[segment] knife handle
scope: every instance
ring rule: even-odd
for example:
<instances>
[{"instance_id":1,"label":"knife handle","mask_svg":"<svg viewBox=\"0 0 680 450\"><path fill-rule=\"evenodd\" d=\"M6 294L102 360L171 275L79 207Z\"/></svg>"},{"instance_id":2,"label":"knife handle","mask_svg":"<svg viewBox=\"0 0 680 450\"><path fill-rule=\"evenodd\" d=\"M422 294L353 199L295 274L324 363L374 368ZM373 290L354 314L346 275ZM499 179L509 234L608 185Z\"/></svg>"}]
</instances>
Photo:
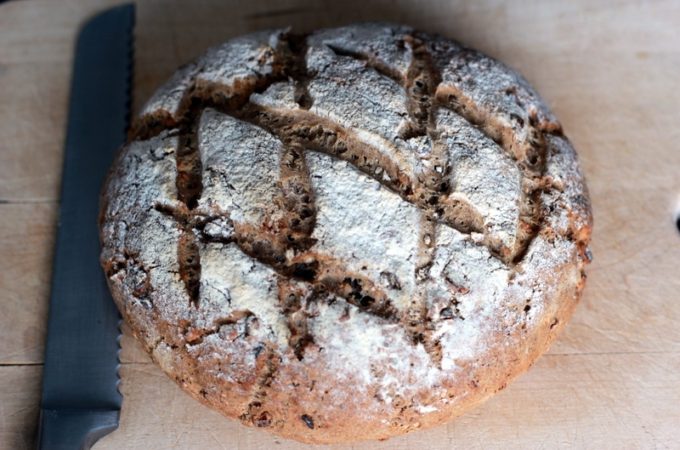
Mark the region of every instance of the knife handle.
<instances>
[{"instance_id":1,"label":"knife handle","mask_svg":"<svg viewBox=\"0 0 680 450\"><path fill-rule=\"evenodd\" d=\"M55 409L49 410L41 409L39 423L38 450L88 450L98 440L118 427L119 410L75 410Z\"/></svg>"}]
</instances>

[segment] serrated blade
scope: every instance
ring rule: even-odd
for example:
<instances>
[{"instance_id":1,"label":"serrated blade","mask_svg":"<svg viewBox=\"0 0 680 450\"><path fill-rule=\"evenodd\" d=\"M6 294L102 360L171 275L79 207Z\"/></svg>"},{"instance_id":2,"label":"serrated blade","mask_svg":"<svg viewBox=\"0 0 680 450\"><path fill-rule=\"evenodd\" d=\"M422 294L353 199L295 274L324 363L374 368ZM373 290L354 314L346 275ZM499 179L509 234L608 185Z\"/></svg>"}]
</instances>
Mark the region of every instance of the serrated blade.
<instances>
[{"instance_id":1,"label":"serrated blade","mask_svg":"<svg viewBox=\"0 0 680 450\"><path fill-rule=\"evenodd\" d=\"M134 5L125 5L104 11L87 21L80 30L76 44L62 178L61 199L54 260L44 368L38 446L42 449L67 449L88 448L101 437L117 428L122 398L118 390L119 314L111 298L98 261L100 249L97 224L100 189L116 150L124 143L129 119L134 13Z\"/></svg>"}]
</instances>

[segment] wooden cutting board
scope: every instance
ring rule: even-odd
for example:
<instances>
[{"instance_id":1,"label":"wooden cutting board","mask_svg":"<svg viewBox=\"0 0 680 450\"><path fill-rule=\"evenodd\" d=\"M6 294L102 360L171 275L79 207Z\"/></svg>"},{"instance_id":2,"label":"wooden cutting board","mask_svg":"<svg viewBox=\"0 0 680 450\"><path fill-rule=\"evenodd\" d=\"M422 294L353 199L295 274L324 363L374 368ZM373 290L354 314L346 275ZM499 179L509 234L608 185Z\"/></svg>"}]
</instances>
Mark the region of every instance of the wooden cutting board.
<instances>
[{"instance_id":1,"label":"wooden cutting board","mask_svg":"<svg viewBox=\"0 0 680 450\"><path fill-rule=\"evenodd\" d=\"M569 326L545 356L525 375L481 407L447 425L382 442L332 447L337 449L680 448L680 237L674 218L680 210L680 3L676 1L529 1L508 3L500 1L347 1L192 1L141 1L138 6L135 88L136 108L179 65L200 54L207 47L246 31L290 25L303 30L361 20L386 20L402 22L452 37L495 56L521 71L552 106L580 155L592 196L596 224L592 246L594 257L584 298ZM30 448L37 418L43 345L73 43L78 24L94 12L116 1L8 2L0 5L0 352L0 449ZM96 449L280 449L307 448L239 425L192 401L155 367L126 332L122 342L122 389L124 400L120 429L102 440Z\"/></svg>"}]
</instances>

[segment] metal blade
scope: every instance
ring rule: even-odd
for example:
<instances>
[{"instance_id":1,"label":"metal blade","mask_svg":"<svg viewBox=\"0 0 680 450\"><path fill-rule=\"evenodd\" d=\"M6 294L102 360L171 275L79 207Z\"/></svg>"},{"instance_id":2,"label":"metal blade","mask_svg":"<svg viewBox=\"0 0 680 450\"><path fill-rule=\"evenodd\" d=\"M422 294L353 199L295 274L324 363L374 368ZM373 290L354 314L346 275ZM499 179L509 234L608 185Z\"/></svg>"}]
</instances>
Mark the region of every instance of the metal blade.
<instances>
[{"instance_id":1,"label":"metal blade","mask_svg":"<svg viewBox=\"0 0 680 450\"><path fill-rule=\"evenodd\" d=\"M98 262L100 249L97 224L100 190L115 152L125 141L129 115L134 15L134 5L126 5L110 9L93 17L81 28L76 45L62 180L60 212L54 260L43 380L39 437L39 448L60 449L88 448L99 438L117 428L122 398L118 390L119 314L111 298L101 269Z\"/></svg>"}]
</instances>

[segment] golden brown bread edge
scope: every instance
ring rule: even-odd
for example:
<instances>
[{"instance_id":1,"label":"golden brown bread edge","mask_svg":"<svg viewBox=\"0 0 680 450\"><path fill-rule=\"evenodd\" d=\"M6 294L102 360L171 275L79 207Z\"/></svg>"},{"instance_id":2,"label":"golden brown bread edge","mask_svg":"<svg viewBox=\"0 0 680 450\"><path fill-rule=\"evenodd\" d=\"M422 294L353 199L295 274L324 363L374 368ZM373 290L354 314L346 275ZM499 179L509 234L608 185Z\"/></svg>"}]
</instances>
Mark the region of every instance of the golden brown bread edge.
<instances>
[{"instance_id":1,"label":"golden brown bread edge","mask_svg":"<svg viewBox=\"0 0 680 450\"><path fill-rule=\"evenodd\" d=\"M513 353L499 353L486 369L461 379L466 385L452 385L449 390L455 395L464 390L468 392L466 401L456 403L454 407L447 409L442 408L438 411L424 416L417 414L404 418L404 425L391 427L389 429L372 427L370 423L356 421L356 411L348 410L346 415L334 418L332 429L326 429L322 439L300 419L309 412L305 410L292 408L278 413L291 419L278 428L271 428L267 430L285 438L311 444L325 444L355 441L360 429L361 440L383 440L420 429L426 429L445 423L469 410L503 389L514 379L528 370L543 353L548 350L551 344L564 328L571 317L584 287L584 282L580 282L576 285L565 284L561 294L557 301L561 306L552 319L546 318L539 329L523 347L517 347ZM192 360L181 347L176 348L177 352L173 360L159 361L155 356L152 348L146 346L145 350L164 372L195 399L207 406L220 412L230 418L238 417L242 413L243 404L250 401L250 395L240 397L231 395L220 406L208 400L202 393L201 368L195 366ZM137 323L134 316L128 314L123 295L110 285L114 299L126 322L139 342L143 344L146 340L139 332L145 329L145 325ZM483 383L475 385L468 383L469 379L483 380ZM565 280L555 280L557 284ZM271 389L267 395L273 396ZM186 382L192 378L195 382Z\"/></svg>"}]
</instances>

